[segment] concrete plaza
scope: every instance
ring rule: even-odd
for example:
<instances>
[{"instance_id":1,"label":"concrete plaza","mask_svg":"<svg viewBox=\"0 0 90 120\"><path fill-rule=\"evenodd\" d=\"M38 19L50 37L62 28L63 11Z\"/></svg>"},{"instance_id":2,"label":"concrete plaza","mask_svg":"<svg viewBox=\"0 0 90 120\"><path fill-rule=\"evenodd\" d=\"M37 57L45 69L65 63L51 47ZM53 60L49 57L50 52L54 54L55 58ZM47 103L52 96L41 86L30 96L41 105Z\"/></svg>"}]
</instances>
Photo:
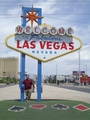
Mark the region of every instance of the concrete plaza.
<instances>
[{"instance_id":1,"label":"concrete plaza","mask_svg":"<svg viewBox=\"0 0 90 120\"><path fill-rule=\"evenodd\" d=\"M71 90L63 88L52 86L45 84L43 86L43 92L41 96L41 99L54 99L69 100L82 101L88 103L90 103L90 93L81 92L79 91ZM10 85L7 87L0 88L0 101L5 100L11 100L20 99L20 90L19 85ZM37 101L37 92L35 87L35 93L32 93L31 99L36 99ZM84 86L79 86L82 87Z\"/></svg>"}]
</instances>

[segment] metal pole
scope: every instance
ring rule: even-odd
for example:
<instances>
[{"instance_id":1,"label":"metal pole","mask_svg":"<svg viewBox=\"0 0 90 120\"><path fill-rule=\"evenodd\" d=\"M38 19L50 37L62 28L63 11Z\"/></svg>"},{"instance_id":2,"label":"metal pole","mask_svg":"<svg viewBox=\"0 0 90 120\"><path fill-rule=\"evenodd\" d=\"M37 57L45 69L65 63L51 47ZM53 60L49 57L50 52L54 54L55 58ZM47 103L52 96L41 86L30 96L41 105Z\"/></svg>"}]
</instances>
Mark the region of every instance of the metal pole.
<instances>
[{"instance_id":1,"label":"metal pole","mask_svg":"<svg viewBox=\"0 0 90 120\"><path fill-rule=\"evenodd\" d=\"M79 86L80 84L80 49L79 51Z\"/></svg>"},{"instance_id":2,"label":"metal pole","mask_svg":"<svg viewBox=\"0 0 90 120\"><path fill-rule=\"evenodd\" d=\"M87 65L85 65L86 67L86 87L88 84L87 73Z\"/></svg>"},{"instance_id":3,"label":"metal pole","mask_svg":"<svg viewBox=\"0 0 90 120\"><path fill-rule=\"evenodd\" d=\"M42 87L41 85L42 81L42 62L38 60L38 73L37 86L37 101L40 102L41 101L41 97ZM42 9L38 9L37 7L38 15L41 16L42 16ZM39 18L38 21L38 25L42 24L42 19Z\"/></svg>"},{"instance_id":4,"label":"metal pole","mask_svg":"<svg viewBox=\"0 0 90 120\"><path fill-rule=\"evenodd\" d=\"M86 76L87 74L87 64L86 66Z\"/></svg>"},{"instance_id":5,"label":"metal pole","mask_svg":"<svg viewBox=\"0 0 90 120\"><path fill-rule=\"evenodd\" d=\"M20 65L21 69L20 67L20 73L21 71L20 77L22 81L25 79L25 54L21 53L21 60ZM24 99L24 89L25 88L21 87L21 100L23 103ZM21 21L22 19L22 26L25 27L26 25L26 18L22 18ZM26 8L22 7L22 14L25 15L26 13L25 14L25 9Z\"/></svg>"},{"instance_id":6,"label":"metal pole","mask_svg":"<svg viewBox=\"0 0 90 120\"><path fill-rule=\"evenodd\" d=\"M25 79L25 55L23 54L21 54L21 72L20 77L22 81ZM21 87L21 102L25 101L24 100L24 87L22 87L23 85Z\"/></svg>"},{"instance_id":7,"label":"metal pole","mask_svg":"<svg viewBox=\"0 0 90 120\"><path fill-rule=\"evenodd\" d=\"M42 62L38 60L38 75L37 88L37 101L40 102L41 100L41 95L42 87L41 89L42 85L41 87L42 77Z\"/></svg>"},{"instance_id":8,"label":"metal pole","mask_svg":"<svg viewBox=\"0 0 90 120\"><path fill-rule=\"evenodd\" d=\"M57 63L56 65L56 86L57 84Z\"/></svg>"}]
</instances>

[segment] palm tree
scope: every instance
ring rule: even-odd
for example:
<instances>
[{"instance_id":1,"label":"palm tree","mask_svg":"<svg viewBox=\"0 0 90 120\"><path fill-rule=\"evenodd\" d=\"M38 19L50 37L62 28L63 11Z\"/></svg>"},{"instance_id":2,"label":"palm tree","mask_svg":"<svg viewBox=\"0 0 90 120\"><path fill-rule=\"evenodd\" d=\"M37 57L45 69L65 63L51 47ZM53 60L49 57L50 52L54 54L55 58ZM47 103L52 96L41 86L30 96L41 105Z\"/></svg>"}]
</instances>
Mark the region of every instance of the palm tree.
<instances>
[{"instance_id":1,"label":"palm tree","mask_svg":"<svg viewBox=\"0 0 90 120\"><path fill-rule=\"evenodd\" d=\"M3 71L3 77L5 77L5 73L7 72Z\"/></svg>"}]
</instances>

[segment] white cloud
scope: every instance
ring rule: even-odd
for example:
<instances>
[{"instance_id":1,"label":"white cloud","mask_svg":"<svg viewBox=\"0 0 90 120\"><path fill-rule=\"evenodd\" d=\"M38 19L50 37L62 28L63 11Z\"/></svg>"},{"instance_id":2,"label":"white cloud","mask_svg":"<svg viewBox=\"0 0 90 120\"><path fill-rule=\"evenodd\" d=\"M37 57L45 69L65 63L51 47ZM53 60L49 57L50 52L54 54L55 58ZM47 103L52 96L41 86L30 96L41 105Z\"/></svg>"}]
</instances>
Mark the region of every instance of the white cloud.
<instances>
[{"instance_id":1,"label":"white cloud","mask_svg":"<svg viewBox=\"0 0 90 120\"><path fill-rule=\"evenodd\" d=\"M16 7L12 9L10 9L12 8L8 9L7 14L12 14L13 15L17 14L20 15L22 10L21 9L21 8Z\"/></svg>"}]
</instances>

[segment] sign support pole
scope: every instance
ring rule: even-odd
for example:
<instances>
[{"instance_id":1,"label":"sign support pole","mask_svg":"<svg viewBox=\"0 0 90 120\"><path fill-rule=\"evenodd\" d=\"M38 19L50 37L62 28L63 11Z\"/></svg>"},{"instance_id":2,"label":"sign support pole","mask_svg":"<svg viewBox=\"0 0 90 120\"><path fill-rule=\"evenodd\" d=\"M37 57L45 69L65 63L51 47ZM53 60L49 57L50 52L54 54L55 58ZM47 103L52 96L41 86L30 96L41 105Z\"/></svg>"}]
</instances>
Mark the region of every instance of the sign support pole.
<instances>
[{"instance_id":1,"label":"sign support pole","mask_svg":"<svg viewBox=\"0 0 90 120\"><path fill-rule=\"evenodd\" d=\"M41 90L42 92L41 87L42 75L42 62L38 60L38 79L37 83L38 81L37 86L37 101L40 102L41 100Z\"/></svg>"},{"instance_id":2,"label":"sign support pole","mask_svg":"<svg viewBox=\"0 0 90 120\"><path fill-rule=\"evenodd\" d=\"M41 86L42 80L42 62L38 60L38 71L37 84L37 101L40 102L41 100L41 94L42 90ZM42 16L42 11L43 10L39 9L38 14L40 16ZM39 18L38 21L38 25L42 24L42 19Z\"/></svg>"},{"instance_id":3,"label":"sign support pole","mask_svg":"<svg viewBox=\"0 0 90 120\"><path fill-rule=\"evenodd\" d=\"M22 54L21 52L21 77L20 77L22 81L22 83L25 78L25 54ZM24 100L24 87L21 86L21 102L25 101Z\"/></svg>"},{"instance_id":4,"label":"sign support pole","mask_svg":"<svg viewBox=\"0 0 90 120\"><path fill-rule=\"evenodd\" d=\"M20 76L22 83L24 81L25 77L25 54L21 53L21 59L20 66L21 64L20 69L20 74L21 72ZM21 87L21 102L25 101L24 100L24 87ZM22 26L25 27L26 25L26 18L22 18ZM22 14L25 15L26 14L23 6L22 8Z\"/></svg>"}]
</instances>

